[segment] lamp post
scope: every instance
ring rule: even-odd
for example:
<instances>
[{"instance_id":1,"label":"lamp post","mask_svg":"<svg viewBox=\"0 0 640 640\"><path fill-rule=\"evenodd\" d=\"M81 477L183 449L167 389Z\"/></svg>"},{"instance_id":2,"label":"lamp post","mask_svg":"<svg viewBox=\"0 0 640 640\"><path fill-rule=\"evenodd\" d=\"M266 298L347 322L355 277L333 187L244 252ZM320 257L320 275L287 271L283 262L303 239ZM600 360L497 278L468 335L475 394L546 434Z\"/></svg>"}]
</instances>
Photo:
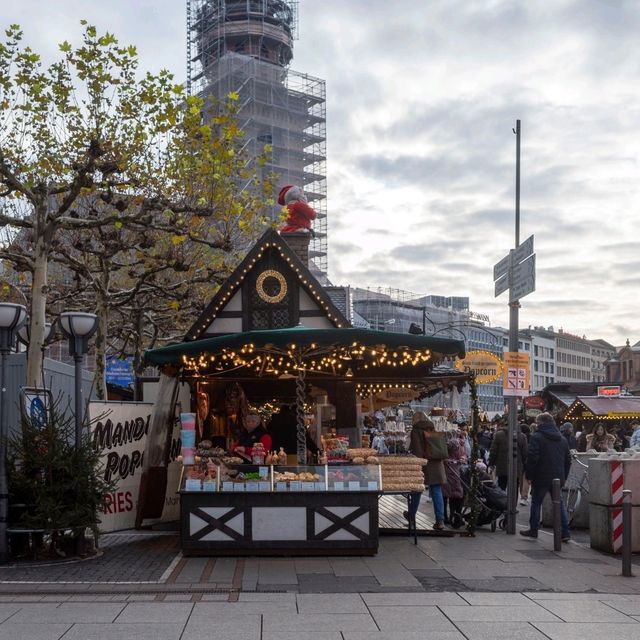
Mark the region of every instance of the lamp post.
<instances>
[{"instance_id":1,"label":"lamp post","mask_svg":"<svg viewBox=\"0 0 640 640\"><path fill-rule=\"evenodd\" d=\"M0 372L0 499L0 563L6 563L9 558L7 535L8 517L8 483L6 465L6 444L8 435L6 385L6 357L9 353L14 340L14 331L26 320L26 308L22 305L11 303L0 303L0 355L1 359Z\"/></svg>"},{"instance_id":2,"label":"lamp post","mask_svg":"<svg viewBox=\"0 0 640 640\"><path fill-rule=\"evenodd\" d=\"M17 330L17 337L20 342L26 346L28 346L30 341L30 323L25 323ZM44 328L43 349L51 341L55 334L55 328L53 324L49 323L45 323Z\"/></svg>"},{"instance_id":3,"label":"lamp post","mask_svg":"<svg viewBox=\"0 0 640 640\"><path fill-rule=\"evenodd\" d=\"M69 352L74 357L75 367L75 445L77 449L81 445L82 435L83 407L82 394L82 362L87 350L89 338L94 334L98 326L98 319L95 314L79 312L63 312L57 320L63 333L69 340Z\"/></svg>"}]
</instances>

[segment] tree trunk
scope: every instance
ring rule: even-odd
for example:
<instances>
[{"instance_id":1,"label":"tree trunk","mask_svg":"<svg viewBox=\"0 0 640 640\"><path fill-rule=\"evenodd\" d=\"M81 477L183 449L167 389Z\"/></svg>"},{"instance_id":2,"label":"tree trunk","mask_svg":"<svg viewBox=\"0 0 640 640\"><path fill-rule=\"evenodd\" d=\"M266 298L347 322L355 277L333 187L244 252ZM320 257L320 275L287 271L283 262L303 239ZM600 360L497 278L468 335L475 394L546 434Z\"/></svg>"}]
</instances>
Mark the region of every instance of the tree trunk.
<instances>
[{"instance_id":1,"label":"tree trunk","mask_svg":"<svg viewBox=\"0 0 640 640\"><path fill-rule=\"evenodd\" d=\"M103 400L107 400L106 383L106 353L108 329L109 309L103 295L98 291L97 307L96 311L99 323L96 335L95 346L95 372L96 394L98 399Z\"/></svg>"},{"instance_id":2,"label":"tree trunk","mask_svg":"<svg viewBox=\"0 0 640 640\"><path fill-rule=\"evenodd\" d=\"M47 298L48 290L48 259L49 249L47 241L42 234L37 234L34 255L34 266L32 288L30 316L30 336L27 357L27 387L38 387L42 386L43 350Z\"/></svg>"}]
</instances>

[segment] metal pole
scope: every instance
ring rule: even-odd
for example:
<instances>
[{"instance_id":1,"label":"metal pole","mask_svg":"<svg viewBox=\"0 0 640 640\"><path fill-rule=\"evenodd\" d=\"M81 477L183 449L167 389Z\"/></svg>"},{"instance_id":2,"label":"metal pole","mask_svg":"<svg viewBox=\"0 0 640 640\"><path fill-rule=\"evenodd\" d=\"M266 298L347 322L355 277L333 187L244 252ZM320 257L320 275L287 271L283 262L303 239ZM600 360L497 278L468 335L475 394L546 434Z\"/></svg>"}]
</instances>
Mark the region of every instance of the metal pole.
<instances>
[{"instance_id":1,"label":"metal pole","mask_svg":"<svg viewBox=\"0 0 640 640\"><path fill-rule=\"evenodd\" d=\"M554 551L560 551L562 547L562 537L561 514L561 484L560 479L556 478L552 480L552 496L553 518Z\"/></svg>"},{"instance_id":2,"label":"metal pole","mask_svg":"<svg viewBox=\"0 0 640 640\"><path fill-rule=\"evenodd\" d=\"M0 398L0 563L7 563L9 559L9 553L7 533L8 523L8 482L6 464L7 416L6 382L7 378L7 373L6 369L7 365L6 359L9 352L8 344L10 343L10 339L8 335L9 331L5 329L0 329L2 333L0 351L1 364L0 367L0 387L1 391Z\"/></svg>"},{"instance_id":3,"label":"metal pole","mask_svg":"<svg viewBox=\"0 0 640 640\"><path fill-rule=\"evenodd\" d=\"M508 504L506 533L512 535L516 533L517 498L517 405L517 397L511 396L507 400L508 412L508 484L507 488ZM515 247L519 247L520 227L520 141L521 131L520 120L516 120L516 191L515 214ZM509 336L509 352L518 352L518 344L519 302L516 300L509 303L510 311ZM513 252L509 268L509 282L513 283Z\"/></svg>"},{"instance_id":4,"label":"metal pole","mask_svg":"<svg viewBox=\"0 0 640 640\"><path fill-rule=\"evenodd\" d=\"M623 490L623 504L622 508L623 522L622 562L622 575L625 577L632 577L632 490Z\"/></svg>"},{"instance_id":5,"label":"metal pole","mask_svg":"<svg viewBox=\"0 0 640 640\"><path fill-rule=\"evenodd\" d=\"M82 441L83 404L82 397L82 364L83 356L77 353L77 350L74 355L75 367L75 447L80 448Z\"/></svg>"}]
</instances>

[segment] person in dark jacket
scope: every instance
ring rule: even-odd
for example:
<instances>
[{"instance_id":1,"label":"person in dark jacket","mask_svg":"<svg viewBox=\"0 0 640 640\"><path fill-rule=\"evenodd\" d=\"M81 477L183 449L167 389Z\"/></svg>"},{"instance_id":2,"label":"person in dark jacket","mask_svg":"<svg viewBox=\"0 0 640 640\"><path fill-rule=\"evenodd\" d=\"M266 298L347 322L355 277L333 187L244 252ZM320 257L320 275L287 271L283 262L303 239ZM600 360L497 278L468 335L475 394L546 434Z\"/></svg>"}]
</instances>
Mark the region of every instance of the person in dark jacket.
<instances>
[{"instance_id":1,"label":"person in dark jacket","mask_svg":"<svg viewBox=\"0 0 640 640\"><path fill-rule=\"evenodd\" d=\"M561 428L561 432L563 436L567 441L570 450L577 450L577 441L574 435L572 422L564 422Z\"/></svg>"},{"instance_id":2,"label":"person in dark jacket","mask_svg":"<svg viewBox=\"0 0 640 640\"><path fill-rule=\"evenodd\" d=\"M501 489L506 490L508 482L508 473L509 457L508 459L509 446L508 425L504 425L496 432L491 445L489 456L489 467L495 467L498 485ZM522 475L527 454L527 440L525 435L516 426L517 432L517 466L516 477L519 479Z\"/></svg>"},{"instance_id":3,"label":"person in dark jacket","mask_svg":"<svg viewBox=\"0 0 640 640\"><path fill-rule=\"evenodd\" d=\"M526 474L532 485L530 519L530 528L519 533L526 537L537 538L540 519L541 505L546 494L551 492L553 478L558 478L563 486L569 473L571 462L571 456L567 441L560 433L551 414L547 413L541 413L536 417L537 429L530 439L525 470ZM561 502L562 539L564 543L570 540L569 521L565 505Z\"/></svg>"}]
</instances>

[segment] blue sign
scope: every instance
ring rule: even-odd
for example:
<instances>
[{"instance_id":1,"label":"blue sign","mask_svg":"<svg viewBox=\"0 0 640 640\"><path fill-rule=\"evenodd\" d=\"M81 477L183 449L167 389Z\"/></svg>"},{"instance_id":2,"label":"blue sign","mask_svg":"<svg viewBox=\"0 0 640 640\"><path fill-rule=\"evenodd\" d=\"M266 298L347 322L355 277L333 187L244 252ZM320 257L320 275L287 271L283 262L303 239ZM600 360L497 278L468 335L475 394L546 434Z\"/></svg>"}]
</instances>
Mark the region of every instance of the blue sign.
<instances>
[{"instance_id":1,"label":"blue sign","mask_svg":"<svg viewBox=\"0 0 640 640\"><path fill-rule=\"evenodd\" d=\"M106 366L106 383L125 388L133 387L135 376L133 370L133 358L120 359L113 357L107 357Z\"/></svg>"}]
</instances>

